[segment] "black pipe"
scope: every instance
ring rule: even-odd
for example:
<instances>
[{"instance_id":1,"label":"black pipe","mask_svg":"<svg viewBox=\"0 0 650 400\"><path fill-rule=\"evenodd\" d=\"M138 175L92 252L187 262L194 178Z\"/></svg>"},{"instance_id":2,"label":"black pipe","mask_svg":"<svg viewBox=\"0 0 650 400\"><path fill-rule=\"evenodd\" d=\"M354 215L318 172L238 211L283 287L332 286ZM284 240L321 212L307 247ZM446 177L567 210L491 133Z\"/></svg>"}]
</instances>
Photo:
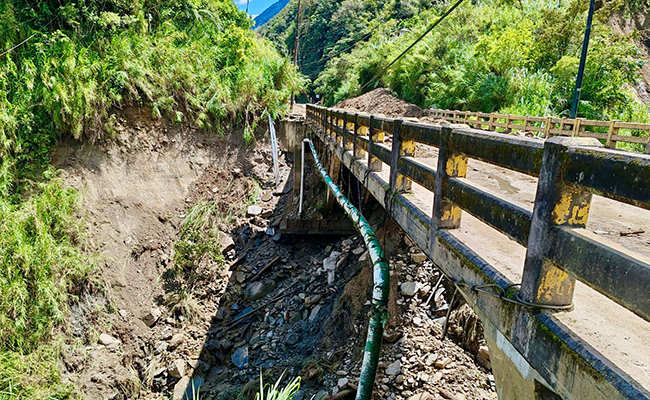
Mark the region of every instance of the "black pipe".
<instances>
[{"instance_id":1,"label":"black pipe","mask_svg":"<svg viewBox=\"0 0 650 400\"><path fill-rule=\"evenodd\" d=\"M586 63L588 49L594 13L595 11L595 0L590 0L590 6L582 49L582 51L575 89L570 114L570 118L576 118L580 99L584 74Z\"/></svg>"}]
</instances>

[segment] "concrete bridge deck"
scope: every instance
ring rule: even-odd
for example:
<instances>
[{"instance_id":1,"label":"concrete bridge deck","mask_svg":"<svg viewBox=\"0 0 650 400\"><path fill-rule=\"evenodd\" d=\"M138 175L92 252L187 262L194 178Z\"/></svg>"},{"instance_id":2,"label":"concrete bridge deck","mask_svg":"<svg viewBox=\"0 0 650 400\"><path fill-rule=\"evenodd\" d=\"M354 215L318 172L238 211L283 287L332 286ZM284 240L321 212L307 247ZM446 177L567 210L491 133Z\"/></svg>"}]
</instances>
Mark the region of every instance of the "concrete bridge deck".
<instances>
[{"instance_id":1,"label":"concrete bridge deck","mask_svg":"<svg viewBox=\"0 0 650 400\"><path fill-rule=\"evenodd\" d=\"M438 148L422 143L407 143L411 148L402 153L396 144L377 145L392 135L388 131L364 129L362 124L351 124L351 115L308 106L308 118L313 124L313 134L349 168L423 250L453 279L459 282L463 294L484 322L489 345L494 353L502 355L495 365L495 375L499 384L501 398L546 398L548 390L558 397L575 399L650 398L650 324L644 311L630 311L626 303L596 290L578 279L571 294L572 310L559 312L523 306L462 285L497 285L505 289L523 280L527 254L528 231L520 234L516 227L499 222L498 211L488 211L492 216L481 215L483 208L472 205L475 216L451 204L452 216L459 224L433 229L436 218L434 191L438 189L429 174L439 176ZM650 229L650 212L643 199L634 205L596 195L590 196L586 208L578 203L570 213L575 217L585 211L589 219L571 228L571 233L600 242L604 237L608 251L634 258L641 271L648 273L650 249L647 233ZM538 177L471 158L465 165L467 173L459 177L494 203L494 198L507 201L506 208L515 205L514 220L527 213L535 224L535 204L539 182ZM622 285L630 285L630 290L640 290L633 285L644 283L624 280ZM390 167L405 160L411 162L392 171ZM637 292L649 297L650 287ZM606 269L611 260L603 258L602 267ZM443 134L443 128L437 127L431 132ZM646 234L625 234L643 230ZM400 157L393 157L394 150L400 153ZM562 279L573 279L565 274Z\"/></svg>"}]
</instances>

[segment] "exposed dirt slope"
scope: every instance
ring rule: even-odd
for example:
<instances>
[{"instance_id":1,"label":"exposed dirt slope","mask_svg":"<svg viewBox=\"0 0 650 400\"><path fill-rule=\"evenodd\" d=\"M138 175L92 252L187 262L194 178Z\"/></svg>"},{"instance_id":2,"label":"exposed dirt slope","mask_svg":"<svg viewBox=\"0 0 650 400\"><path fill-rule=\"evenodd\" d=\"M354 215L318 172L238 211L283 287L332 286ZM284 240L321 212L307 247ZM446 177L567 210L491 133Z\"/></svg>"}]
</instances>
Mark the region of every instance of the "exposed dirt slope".
<instances>
[{"instance_id":1,"label":"exposed dirt slope","mask_svg":"<svg viewBox=\"0 0 650 400\"><path fill-rule=\"evenodd\" d=\"M373 114L380 114L389 117L408 117L419 118L423 117L427 114L419 107L395 97L389 89L383 88L379 88L357 97L343 100L334 107Z\"/></svg>"},{"instance_id":2,"label":"exposed dirt slope","mask_svg":"<svg viewBox=\"0 0 650 400\"><path fill-rule=\"evenodd\" d=\"M64 170L65 181L82 191L92 253L97 253L98 275L106 283L107 296L89 295L72 305L72 335L64 359L64 377L76 383L87 399L180 399L196 385L210 399L253 399L261 367L271 381L282 373L303 378L302 398L351 398L356 387L367 326L372 275L366 252L358 235L347 238L278 235L276 229L285 206L296 201L291 191L290 168L283 156L280 161L282 183L274 188L269 145L263 142L252 148L245 148L234 133L226 142L188 128L150 119L148 110L127 109L117 123L118 138L93 145L61 144L54 157L55 164ZM460 398L495 398L488 372L474 363L473 357L449 340L440 342L440 316L447 308L442 287L428 304L424 304L439 273L420 257L414 260L400 233L392 227L387 250L394 268L387 337L379 373L377 398L405 399L424 391L436 398L451 394ZM224 261L204 257L196 261L188 276L181 278L174 260L174 248L183 222L194 204L212 203L219 214L229 216L220 227L225 237L234 239ZM418 287L415 297L404 293L399 284L409 281ZM366 208L370 221L383 221L381 208ZM320 187L315 174L308 179L310 190ZM330 281L327 266L334 265L334 281ZM400 370L388 367L400 361ZM253 202L260 207L247 212ZM429 354L440 360L438 367Z\"/></svg>"}]
</instances>

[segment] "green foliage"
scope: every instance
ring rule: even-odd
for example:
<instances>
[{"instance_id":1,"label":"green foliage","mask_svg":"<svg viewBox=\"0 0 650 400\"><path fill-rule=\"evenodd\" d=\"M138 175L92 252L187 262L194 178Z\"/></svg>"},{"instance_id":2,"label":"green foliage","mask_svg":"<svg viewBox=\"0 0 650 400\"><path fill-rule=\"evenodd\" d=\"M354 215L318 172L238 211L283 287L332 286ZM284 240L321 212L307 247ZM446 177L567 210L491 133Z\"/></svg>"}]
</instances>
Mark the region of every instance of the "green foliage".
<instances>
[{"instance_id":1,"label":"green foliage","mask_svg":"<svg viewBox=\"0 0 650 400\"><path fill-rule=\"evenodd\" d=\"M52 0L8 0L0 2L0 398L74 398L72 389L61 383L57 372L58 347L50 344L56 328L65 323L68 304L87 281L92 266L79 248L82 229L77 218L78 196L58 179L51 179L50 152L57 141L68 138L90 141L115 133L116 109L130 105L151 107L153 116L221 133L219 126L226 122L244 127L249 143L258 120L266 112L275 117L288 112L288 100L292 91L301 89L305 81L268 41L260 39L250 30L250 20L229 0L82 0L71 2ZM185 223L180 249L199 257L205 255L218 258L217 235L209 229L204 241L194 241L193 231L208 212L197 210L196 220Z\"/></svg>"},{"instance_id":2,"label":"green foliage","mask_svg":"<svg viewBox=\"0 0 650 400\"><path fill-rule=\"evenodd\" d=\"M80 399L79 394L71 384L61 382L60 369L57 364L59 352L56 346L42 345L29 354L23 354L12 352L0 352L0 400L30 399L35 400L65 400Z\"/></svg>"},{"instance_id":3,"label":"green foliage","mask_svg":"<svg viewBox=\"0 0 650 400\"><path fill-rule=\"evenodd\" d=\"M174 258L175 264L179 270L186 274L190 275L194 274L199 263L205 257L209 257L213 260L222 263L224 262L219 241L220 232L219 227L223 217L219 212L215 204L211 202L199 202L188 210L187 214L183 223L179 237L175 242L174 246L175 252Z\"/></svg>"},{"instance_id":4,"label":"green foliage","mask_svg":"<svg viewBox=\"0 0 650 400\"><path fill-rule=\"evenodd\" d=\"M45 338L51 335L53 327L64 321L69 294L78 290L77 285L88 275L90 264L80 253L78 248L80 232L79 221L73 216L79 203L76 191L64 187L60 180L55 179L50 182L39 184L39 192L17 206L0 199L0 265L4 266L0 270L0 349L21 352L29 352Z\"/></svg>"},{"instance_id":5,"label":"green foliage","mask_svg":"<svg viewBox=\"0 0 650 400\"><path fill-rule=\"evenodd\" d=\"M78 206L78 197L75 191L65 187L59 179L53 179L36 185L32 190L33 194L24 201L17 204L0 195L0 292L0 398L61 399L76 398L70 385L61 383L57 365L58 347L45 344L52 336L56 326L63 323L67 314L67 304L80 289L91 271L92 265L79 249L81 230L79 219L74 217Z\"/></svg>"},{"instance_id":6,"label":"green foliage","mask_svg":"<svg viewBox=\"0 0 650 400\"><path fill-rule=\"evenodd\" d=\"M432 0L326 0L324 1L303 1L301 5L304 24L301 30L300 48L307 51L299 51L298 63L301 72L313 80L317 78L329 60L342 53L346 53L358 43L364 43L375 30L391 32L397 29L397 20L413 17L438 1ZM295 26L297 7L297 0L291 0L283 10L260 29L260 33L271 40L287 54L293 54L296 31Z\"/></svg>"},{"instance_id":7,"label":"green foliage","mask_svg":"<svg viewBox=\"0 0 650 400\"><path fill-rule=\"evenodd\" d=\"M283 373L273 385L264 385L262 375L260 372L260 389L255 398L257 400L291 400L293 396L300 388L300 377L294 378L291 382L283 388L279 388L284 375Z\"/></svg>"},{"instance_id":8,"label":"green foliage","mask_svg":"<svg viewBox=\"0 0 650 400\"><path fill-rule=\"evenodd\" d=\"M111 110L128 102L151 106L154 117L166 116L175 121L217 131L220 121L231 120L241 123L250 137L263 110L275 116L288 112L288 100L292 90L300 90L304 82L288 60L280 56L269 42L257 38L250 30L250 20L228 0L160 0L156 1L86 0L61 6L59 2L43 0L30 4L16 0L11 0L0 5L0 52L7 50L0 63L0 172L15 168L21 176L36 173L48 163L49 150L55 141L64 137L93 140L110 131ZM16 189L17 172L0 175L0 187ZM26 39L24 44L10 51L11 47Z\"/></svg>"},{"instance_id":9,"label":"green foliage","mask_svg":"<svg viewBox=\"0 0 650 400\"><path fill-rule=\"evenodd\" d=\"M422 106L490 112L498 111L531 115L567 115L574 88L588 3L577 0L536 0L510 2L502 0L486 0L463 5L374 83L363 89L368 91L378 86L388 86L401 98ZM580 116L595 119L619 119L625 115L637 121L648 119L648 109L636 102L630 88L639 78L638 73L644 61L631 38L614 34L607 24L607 16L625 5L611 3L598 12L593 29L580 106ZM322 94L327 104L334 104L345 98L359 94L359 89L372 79L385 65L405 48L434 20L450 6L446 0L405 21L400 21L400 25L411 28L411 32L402 37L395 37L389 29L377 27L367 42L358 45L351 52L332 59L316 81L316 92ZM391 27L391 19L385 19L390 13L385 12L376 19Z\"/></svg>"}]
</instances>

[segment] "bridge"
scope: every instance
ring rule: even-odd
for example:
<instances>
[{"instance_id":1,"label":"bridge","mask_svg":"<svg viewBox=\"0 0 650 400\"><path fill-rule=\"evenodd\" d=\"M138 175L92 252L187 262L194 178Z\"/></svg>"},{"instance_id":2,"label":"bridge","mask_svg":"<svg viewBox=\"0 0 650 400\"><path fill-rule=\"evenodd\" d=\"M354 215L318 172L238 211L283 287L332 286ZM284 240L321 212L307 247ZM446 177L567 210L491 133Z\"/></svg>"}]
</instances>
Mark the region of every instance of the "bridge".
<instances>
[{"instance_id":1,"label":"bridge","mask_svg":"<svg viewBox=\"0 0 650 400\"><path fill-rule=\"evenodd\" d=\"M344 165L422 250L449 277L483 322L499 396L503 399L650 399L650 265L647 243L626 244L624 235L609 238L587 229L587 223L605 226L618 217L612 214L621 208L638 215L639 220L650 225L650 156L605 148L597 138L580 135L555 137L545 140L447 125L439 126L307 105L305 126L291 128L299 133L290 145L294 147L294 175L300 171L302 136L310 136L321 150L328 153L330 176ZM532 188L530 201L484 186L469 178L469 171L491 168L493 175L510 174Z\"/></svg>"}]
</instances>

